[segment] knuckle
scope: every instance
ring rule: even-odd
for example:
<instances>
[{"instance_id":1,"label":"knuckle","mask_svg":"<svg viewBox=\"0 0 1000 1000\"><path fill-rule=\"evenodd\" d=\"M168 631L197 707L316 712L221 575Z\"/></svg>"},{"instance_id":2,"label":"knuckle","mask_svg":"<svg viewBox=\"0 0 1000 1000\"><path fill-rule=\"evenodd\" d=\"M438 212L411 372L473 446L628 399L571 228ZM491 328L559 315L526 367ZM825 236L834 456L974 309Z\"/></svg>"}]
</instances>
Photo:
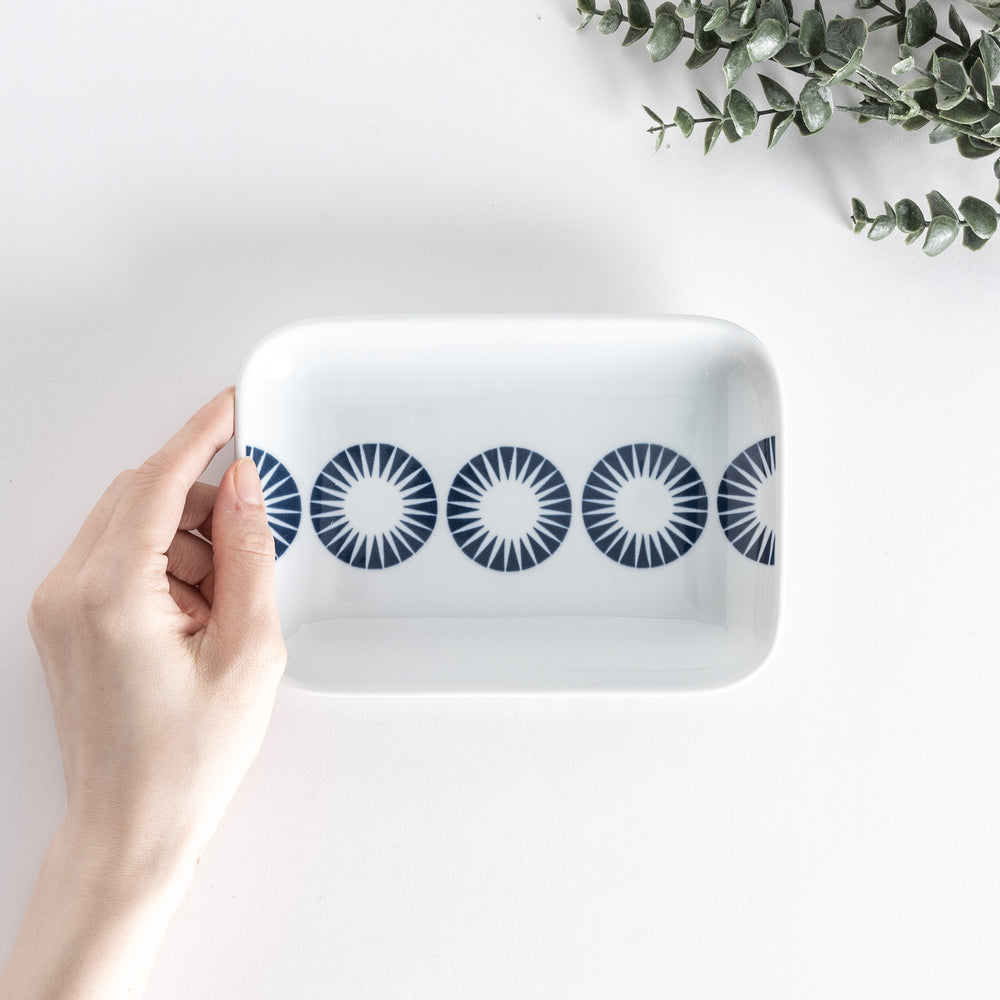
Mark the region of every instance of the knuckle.
<instances>
[{"instance_id":1,"label":"knuckle","mask_svg":"<svg viewBox=\"0 0 1000 1000\"><path fill-rule=\"evenodd\" d=\"M119 601L124 601L128 592L126 584L131 578L131 574L126 564L118 557L112 549L98 546L77 573L73 585L75 596L74 603L77 608L92 616L116 606Z\"/></svg>"},{"instance_id":2,"label":"knuckle","mask_svg":"<svg viewBox=\"0 0 1000 1000\"><path fill-rule=\"evenodd\" d=\"M268 528L248 528L241 535L234 547L234 551L246 561L256 566L266 567L273 564L275 557L274 539Z\"/></svg>"},{"instance_id":3,"label":"knuckle","mask_svg":"<svg viewBox=\"0 0 1000 1000\"><path fill-rule=\"evenodd\" d=\"M134 482L140 486L159 483L166 480L183 488L184 493L188 492L188 487L175 462L168 453L161 451L152 455L143 462L135 472Z\"/></svg>"},{"instance_id":4,"label":"knuckle","mask_svg":"<svg viewBox=\"0 0 1000 1000\"><path fill-rule=\"evenodd\" d=\"M120 472L115 478L111 484L113 488L124 491L131 487L135 482L138 474L136 469L127 469Z\"/></svg>"},{"instance_id":5,"label":"knuckle","mask_svg":"<svg viewBox=\"0 0 1000 1000\"><path fill-rule=\"evenodd\" d=\"M35 592L30 602L27 617L28 626L33 635L40 635L50 630L51 626L60 619L63 603L57 583L50 574L42 583Z\"/></svg>"}]
</instances>

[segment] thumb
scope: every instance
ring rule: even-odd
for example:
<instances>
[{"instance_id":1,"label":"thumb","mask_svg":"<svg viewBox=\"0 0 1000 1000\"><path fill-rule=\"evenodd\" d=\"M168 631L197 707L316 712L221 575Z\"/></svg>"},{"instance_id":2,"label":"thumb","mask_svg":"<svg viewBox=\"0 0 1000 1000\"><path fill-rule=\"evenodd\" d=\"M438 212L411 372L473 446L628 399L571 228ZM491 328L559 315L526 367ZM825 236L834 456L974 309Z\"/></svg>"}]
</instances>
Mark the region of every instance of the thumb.
<instances>
[{"instance_id":1,"label":"thumb","mask_svg":"<svg viewBox=\"0 0 1000 1000\"><path fill-rule=\"evenodd\" d=\"M235 657L251 650L265 655L278 650L283 663L284 652L275 594L275 551L273 537L269 526L260 479L254 463L249 457L234 462L224 475L218 489L212 519L212 538L215 580L212 607L212 616L215 635L222 648L215 651Z\"/></svg>"}]
</instances>

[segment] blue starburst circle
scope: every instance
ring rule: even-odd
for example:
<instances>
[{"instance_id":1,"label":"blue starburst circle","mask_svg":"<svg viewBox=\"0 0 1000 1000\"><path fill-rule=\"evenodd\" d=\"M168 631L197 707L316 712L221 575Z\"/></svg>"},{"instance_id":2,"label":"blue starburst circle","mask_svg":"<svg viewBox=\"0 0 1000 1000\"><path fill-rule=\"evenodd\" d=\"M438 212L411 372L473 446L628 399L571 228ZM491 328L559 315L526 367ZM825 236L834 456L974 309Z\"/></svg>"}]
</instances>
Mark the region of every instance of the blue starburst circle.
<instances>
[{"instance_id":1,"label":"blue starburst circle","mask_svg":"<svg viewBox=\"0 0 1000 1000\"><path fill-rule=\"evenodd\" d=\"M255 463L261 480L268 523L274 538L276 558L281 556L288 548L296 536L301 520L302 504L297 485L289 470L274 456L259 448L247 446L246 453Z\"/></svg>"},{"instance_id":2,"label":"blue starburst circle","mask_svg":"<svg viewBox=\"0 0 1000 1000\"><path fill-rule=\"evenodd\" d=\"M344 563L361 569L385 569L403 562L420 550L430 536L436 523L438 505L434 486L424 466L409 453L391 443L368 443L354 445L338 453L325 466L315 482L311 496L310 515L317 534L327 549Z\"/></svg>"},{"instance_id":3,"label":"blue starburst circle","mask_svg":"<svg viewBox=\"0 0 1000 1000\"><path fill-rule=\"evenodd\" d=\"M450 532L464 554L483 567L502 572L512 572L530 569L547 559L559 548L568 530L572 515L570 492L565 479L553 463L539 453L523 447L501 446L485 451L469 460L456 475L447 497L447 515Z\"/></svg>"},{"instance_id":4,"label":"blue starburst circle","mask_svg":"<svg viewBox=\"0 0 1000 1000\"><path fill-rule=\"evenodd\" d=\"M586 482L582 497L582 517L589 536L600 551L618 564L638 569L656 568L682 557L698 541L707 520L708 500L704 482L691 462L673 450L658 444L638 443L626 445L608 453L595 465Z\"/></svg>"},{"instance_id":5,"label":"blue starburst circle","mask_svg":"<svg viewBox=\"0 0 1000 1000\"><path fill-rule=\"evenodd\" d=\"M776 548L772 487L777 468L776 440L773 435L758 441L741 452L728 466L719 485L717 503L720 522L728 539L741 554L761 564L774 565Z\"/></svg>"}]
</instances>

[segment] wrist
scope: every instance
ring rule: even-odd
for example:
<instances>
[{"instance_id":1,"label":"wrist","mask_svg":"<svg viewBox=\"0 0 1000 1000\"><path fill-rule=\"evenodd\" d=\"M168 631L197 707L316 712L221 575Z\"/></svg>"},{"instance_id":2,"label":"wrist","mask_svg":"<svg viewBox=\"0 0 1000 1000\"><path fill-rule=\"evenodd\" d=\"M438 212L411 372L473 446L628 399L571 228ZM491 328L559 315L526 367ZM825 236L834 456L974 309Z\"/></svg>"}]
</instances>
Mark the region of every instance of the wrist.
<instances>
[{"instance_id":1,"label":"wrist","mask_svg":"<svg viewBox=\"0 0 1000 1000\"><path fill-rule=\"evenodd\" d=\"M199 860L201 849L191 838L157 835L147 829L126 826L114 827L77 816L69 811L50 845L45 861L63 876L70 878L76 890L84 894L95 895L121 906L156 905L175 908L186 891Z\"/></svg>"},{"instance_id":2,"label":"wrist","mask_svg":"<svg viewBox=\"0 0 1000 1000\"><path fill-rule=\"evenodd\" d=\"M133 846L116 853L109 842L88 835L85 829L76 828L68 816L47 850L29 909L8 964L0 979L0 996L5 1000L60 1000L71 996L76 1000L108 1000L141 995L164 934L190 880L192 867Z\"/></svg>"}]
</instances>

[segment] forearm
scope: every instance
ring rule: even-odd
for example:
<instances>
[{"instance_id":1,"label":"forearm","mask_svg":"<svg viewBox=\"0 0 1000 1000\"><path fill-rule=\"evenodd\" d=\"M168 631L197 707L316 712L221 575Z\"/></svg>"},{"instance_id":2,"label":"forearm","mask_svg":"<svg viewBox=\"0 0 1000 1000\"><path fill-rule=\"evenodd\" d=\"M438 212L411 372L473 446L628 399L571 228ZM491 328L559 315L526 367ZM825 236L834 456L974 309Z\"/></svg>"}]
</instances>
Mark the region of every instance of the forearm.
<instances>
[{"instance_id":1,"label":"forearm","mask_svg":"<svg viewBox=\"0 0 1000 1000\"><path fill-rule=\"evenodd\" d=\"M141 996L165 931L189 883L193 866L175 859L144 859L137 870L134 855L117 863L64 824L46 853L27 915L5 971L0 976L0 1000L110 1000Z\"/></svg>"}]
</instances>

